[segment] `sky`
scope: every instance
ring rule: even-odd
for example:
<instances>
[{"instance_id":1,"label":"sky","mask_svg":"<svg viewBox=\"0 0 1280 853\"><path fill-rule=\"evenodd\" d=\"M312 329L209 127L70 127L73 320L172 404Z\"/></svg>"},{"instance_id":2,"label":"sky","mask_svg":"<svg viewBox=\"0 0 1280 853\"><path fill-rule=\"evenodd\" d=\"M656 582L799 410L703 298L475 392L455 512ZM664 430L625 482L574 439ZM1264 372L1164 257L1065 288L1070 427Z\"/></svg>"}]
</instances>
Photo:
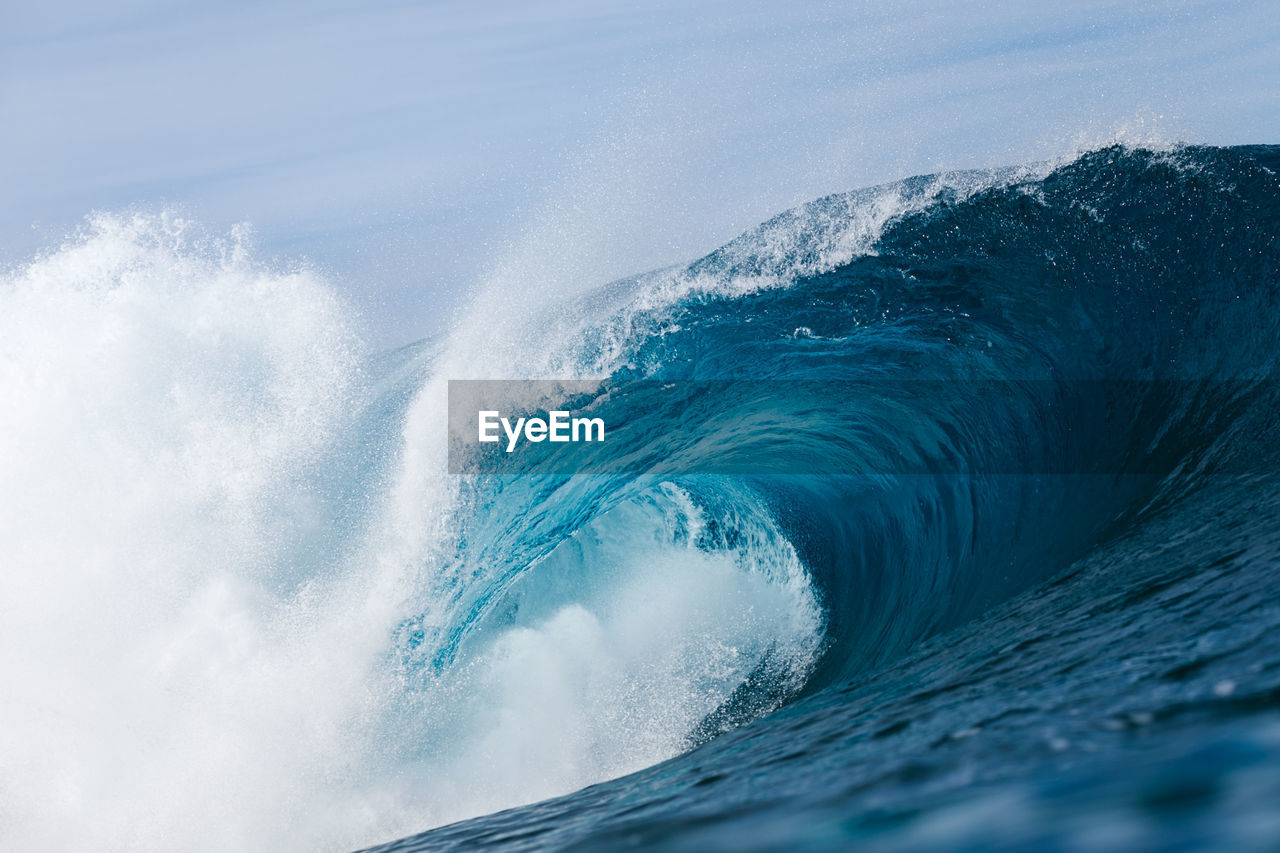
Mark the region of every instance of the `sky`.
<instances>
[{"instance_id":1,"label":"sky","mask_svg":"<svg viewBox=\"0 0 1280 853\"><path fill-rule=\"evenodd\" d=\"M512 287L543 282L534 265L601 283L624 275L697 258L777 212L822 195L938 170L1006 165L1061 156L1115 139L1225 143L1280 142L1280 17L1272 0L1257 2L772 2L451 2L175 2L171 0L55 0L39 4L0 0L0 265L11 267L61 243L94 211L173 210L218 234L248 222L256 253L283 267L304 264L320 269L349 302L373 340L386 348L438 333L501 269Z\"/></svg>"}]
</instances>

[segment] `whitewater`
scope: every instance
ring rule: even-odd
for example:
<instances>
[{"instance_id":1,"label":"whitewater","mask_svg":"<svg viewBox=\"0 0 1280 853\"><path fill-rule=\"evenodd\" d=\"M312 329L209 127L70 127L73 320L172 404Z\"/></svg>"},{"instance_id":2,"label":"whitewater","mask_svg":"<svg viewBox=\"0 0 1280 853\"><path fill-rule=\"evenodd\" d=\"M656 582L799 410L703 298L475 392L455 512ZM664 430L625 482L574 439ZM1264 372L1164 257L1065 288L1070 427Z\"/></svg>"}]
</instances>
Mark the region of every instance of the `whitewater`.
<instances>
[{"instance_id":1,"label":"whitewater","mask_svg":"<svg viewBox=\"0 0 1280 853\"><path fill-rule=\"evenodd\" d=\"M824 198L782 214L696 262L601 285L588 277L548 293L535 256L499 267L446 336L379 353L323 274L260 262L240 229L218 237L172 214L105 214L0 279L0 846L12 849L436 849L452 845L818 848L869 838L881 849L959 849L968 846L1159 847L1176 838L1265 850L1280 838L1270 804L1280 795L1279 484L1275 480L1275 366L1280 294L1280 154L1276 148L1111 147L1023 168L927 176ZM449 473L446 399L450 379L556 379L687 388L676 404L722 430L683 435L652 401L618 393L600 403L630 439L592 447L605 460L629 459L605 475L489 477ZM799 425L809 469L771 455L775 423L755 418L760 400L705 392L707 382L774 381L768 412ZM702 461L728 448L753 462L752 474L668 476L661 461ZM985 381L1020 383L1014 396L974 398Z\"/></svg>"}]
</instances>

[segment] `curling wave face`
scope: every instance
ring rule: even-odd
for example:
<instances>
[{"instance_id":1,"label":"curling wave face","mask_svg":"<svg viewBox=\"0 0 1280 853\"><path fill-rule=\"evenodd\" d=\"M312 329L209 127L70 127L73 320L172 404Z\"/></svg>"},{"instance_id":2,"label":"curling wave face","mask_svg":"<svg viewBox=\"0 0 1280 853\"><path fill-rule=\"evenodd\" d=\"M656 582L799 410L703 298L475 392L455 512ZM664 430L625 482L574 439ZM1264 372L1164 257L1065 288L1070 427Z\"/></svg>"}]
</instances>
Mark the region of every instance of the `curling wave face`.
<instances>
[{"instance_id":1,"label":"curling wave face","mask_svg":"<svg viewBox=\"0 0 1280 853\"><path fill-rule=\"evenodd\" d=\"M7 276L0 297L0 441L1 673L15 688L0 699L0 834L14 846L343 848L535 800L675 760L562 799L453 826L392 846L404 850L527 832L525 844L733 844L868 837L904 846L992 841L989 808L1017 800L1029 817L1003 840L1041 839L1073 828L1054 816L1139 743L1163 779L1195 743L1231 737L1248 745L1215 765L1219 781L1276 754L1270 697L1280 650L1255 639L1274 626L1273 445L1280 153L1271 148L1144 150L1107 148L1054 167L930 177L820 200L778 217L694 264L532 303L498 283L448 338L371 358L336 299L313 274L264 271L236 243L202 240L168 218L99 218L79 239ZM643 398L610 399L610 422L633 424L624 452L664 459L730 446L753 461L753 474L664 476L630 468L592 477L457 478L445 471L445 380L552 376L697 388L696 381L769 380L814 466L799 474L771 465L769 428L748 417L760 403L731 393L687 403L711 408L725 441L680 435ZM1104 826L1142 834L1161 799L1137 773L1132 790L1108 791ZM1252 800L1204 796L1189 817L1212 827L1216 808L1249 817ZM1041 778L1071 765L1078 787L1042 791ZM1001 474L955 474L957 460L977 460ZM1098 381L1133 381L1141 393L1119 398ZM994 379L1015 392L983 399L974 390ZM925 474L884 467L884 459L915 459ZM1275 770L1253 777L1258 790L1280 787Z\"/></svg>"},{"instance_id":2,"label":"curling wave face","mask_svg":"<svg viewBox=\"0 0 1280 853\"><path fill-rule=\"evenodd\" d=\"M621 392L630 380L767 380L777 382L772 424L757 428L758 392L679 402L709 406L727 426L723 441L673 439L653 401L618 393L592 413L639 428L617 452L664 459L732 446L757 474L674 478L721 530L750 529L764 517L794 550L821 607L821 649L752 676L687 737L690 746L721 736L651 770L572 796L427 833L387 849L425 849L506 837L514 848L553 845L682 847L829 844L859 837L906 849L991 844L1163 843L1188 836L1262 847L1276 841L1261 792L1279 790L1274 704L1280 649L1258 639L1276 628L1274 427L1280 152L1273 148L1145 150L1111 148L1050 169L932 178L820 201L774 220L694 265L617 284L599 298L615 300L573 334L564 364L585 366ZM603 486L544 486L493 497L504 508L495 527L538 537L541 525L594 517L646 479L619 477ZM830 472L770 470L771 430L784 415ZM910 474L885 467L881 459L913 460ZM985 381L1014 392L982 396Z\"/></svg>"}]
</instances>

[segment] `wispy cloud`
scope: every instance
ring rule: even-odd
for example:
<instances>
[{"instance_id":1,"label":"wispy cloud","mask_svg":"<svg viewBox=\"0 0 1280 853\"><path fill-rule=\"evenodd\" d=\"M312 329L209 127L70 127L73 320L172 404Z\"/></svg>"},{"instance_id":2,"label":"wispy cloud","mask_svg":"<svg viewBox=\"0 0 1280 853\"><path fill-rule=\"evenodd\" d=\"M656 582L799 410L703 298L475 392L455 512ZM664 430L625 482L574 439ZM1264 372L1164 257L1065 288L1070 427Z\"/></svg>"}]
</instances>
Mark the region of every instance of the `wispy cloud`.
<instances>
[{"instance_id":1,"label":"wispy cloud","mask_svg":"<svg viewBox=\"0 0 1280 853\"><path fill-rule=\"evenodd\" d=\"M309 257L328 267L389 341L411 338L490 265L503 244L585 192L598 216L609 215L600 193L617 193L627 225L592 229L602 278L704 252L767 215L809 197L937 168L990 165L1050 155L1140 120L1169 136L1223 143L1280 140L1280 18L1269 3L1131 2L954 4L932 0L893 4L680 3L664 0L608 8L591 2L195 4L139 1L109 4L66 2L8 8L0 16L0 187L0 257L16 261L93 209L141 204L182 204L214 226L250 219L266 249Z\"/></svg>"}]
</instances>

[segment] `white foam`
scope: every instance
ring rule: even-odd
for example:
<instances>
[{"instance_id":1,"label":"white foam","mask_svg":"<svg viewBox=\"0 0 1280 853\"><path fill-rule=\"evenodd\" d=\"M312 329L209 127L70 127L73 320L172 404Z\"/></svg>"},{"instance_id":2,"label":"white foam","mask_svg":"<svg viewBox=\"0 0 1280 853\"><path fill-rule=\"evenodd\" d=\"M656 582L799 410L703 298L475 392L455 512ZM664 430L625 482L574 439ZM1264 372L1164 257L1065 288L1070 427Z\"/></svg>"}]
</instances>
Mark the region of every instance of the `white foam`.
<instances>
[{"instance_id":1,"label":"white foam","mask_svg":"<svg viewBox=\"0 0 1280 853\"><path fill-rule=\"evenodd\" d=\"M356 420L366 404L365 351L342 302L312 272L270 270L254 262L238 235L219 241L167 216L99 216L65 245L6 275L0 285L0 709L0 845L8 849L345 849L408 834L434 822L565 791L669 757L760 656L763 638L793 638L788 653L802 660L816 649L817 612L798 562L782 573L668 542L640 551L593 600L566 600L542 618L515 626L471 657L467 672L421 707L444 716L448 743L424 743L424 719L404 716L406 687L392 661L395 630L407 616L446 624L450 589L457 514L467 511L444 467L443 391L446 377L532 374L543 366L504 356L493 373L476 357L494 326L518 329L529 321L518 303L464 326L446 346L407 414L387 485L364 484L366 526L332 542L337 510L323 483L346 441L360 449ZM574 316L540 358L562 357L583 320Z\"/></svg>"},{"instance_id":2,"label":"white foam","mask_svg":"<svg viewBox=\"0 0 1280 853\"><path fill-rule=\"evenodd\" d=\"M387 625L364 620L369 580L336 572L328 579L297 563L308 532L326 523L309 485L312 472L360 404L360 348L333 293L308 272L272 273L252 265L238 241L206 241L172 217L100 217L66 246L6 276L0 288L0 561L0 844L8 849L315 849L365 841L375 824L358 790L364 717L378 688L375 666Z\"/></svg>"},{"instance_id":3,"label":"white foam","mask_svg":"<svg viewBox=\"0 0 1280 853\"><path fill-rule=\"evenodd\" d=\"M437 753L434 779L428 780L431 823L441 823L575 790L589 784L629 773L681 753L701 721L725 702L772 650L797 664L796 678L802 678L816 653L819 634L818 611L806 587L799 596L760 572L747 571L729 555L631 539L607 557L597 554L591 571L618 575L614 583L585 601L566 603L543 618L498 632L437 686L426 712L441 723L429 739L448 745Z\"/></svg>"}]
</instances>

